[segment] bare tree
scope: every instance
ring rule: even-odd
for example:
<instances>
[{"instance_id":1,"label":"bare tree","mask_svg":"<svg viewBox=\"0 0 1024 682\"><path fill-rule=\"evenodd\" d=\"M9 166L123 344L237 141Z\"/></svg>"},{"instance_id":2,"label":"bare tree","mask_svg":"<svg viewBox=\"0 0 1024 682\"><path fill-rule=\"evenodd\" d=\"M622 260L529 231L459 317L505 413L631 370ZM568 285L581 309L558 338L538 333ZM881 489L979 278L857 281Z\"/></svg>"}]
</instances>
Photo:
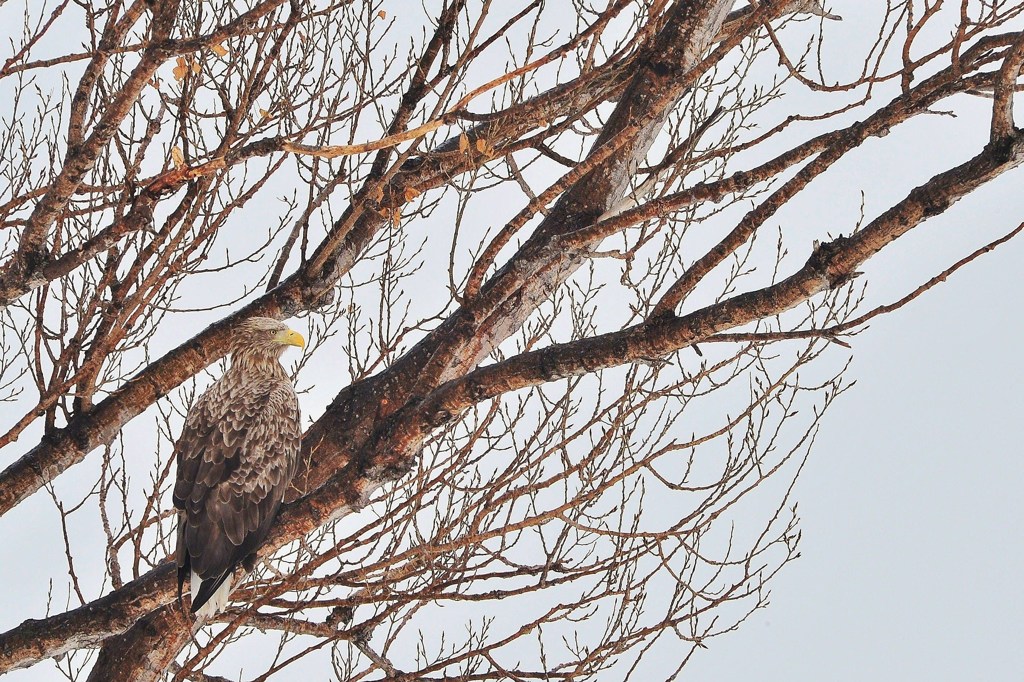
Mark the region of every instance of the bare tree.
<instances>
[{"instance_id":1,"label":"bare tree","mask_svg":"<svg viewBox=\"0 0 1024 682\"><path fill-rule=\"evenodd\" d=\"M3 102L0 220L6 237L0 270L3 424L0 508L6 528L35 522L63 548L49 603L0 636L0 672L49 662L71 680L260 680L305 669L340 679L631 679L685 664L694 651L765 604L771 578L796 556L799 533L791 490L825 411L844 390L849 337L1023 229L968 254L898 301L866 304L864 261L1024 159L1024 134L1014 127L1013 102L1024 57L1021 3L905 0L861 6L877 30L853 33L816 0L761 0L735 10L732 1L645 0L388 3L381 0L206 2L58 2L0 5L12 41L0 68ZM303 318L310 345L294 369L309 421L300 476L256 568L235 591L233 608L197 632L174 599L170 448L193 396L216 375L234 326L251 315ZM889 131L980 99L990 108L984 143L968 161L940 170L876 215L844 215L799 230L781 211L805 211L824 174L846 158L885 157ZM53 527L22 513L36 499L57 510Z\"/></svg>"}]
</instances>

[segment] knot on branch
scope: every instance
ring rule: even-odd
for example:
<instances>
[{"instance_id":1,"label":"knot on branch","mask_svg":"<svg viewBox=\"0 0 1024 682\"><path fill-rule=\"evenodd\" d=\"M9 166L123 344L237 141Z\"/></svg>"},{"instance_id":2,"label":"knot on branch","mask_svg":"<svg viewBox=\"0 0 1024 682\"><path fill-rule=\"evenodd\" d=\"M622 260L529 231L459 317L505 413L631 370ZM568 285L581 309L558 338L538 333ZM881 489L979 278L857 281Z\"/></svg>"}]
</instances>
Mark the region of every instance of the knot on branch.
<instances>
[{"instance_id":1,"label":"knot on branch","mask_svg":"<svg viewBox=\"0 0 1024 682\"><path fill-rule=\"evenodd\" d=\"M31 280L37 277L41 276L41 272L48 263L50 258L44 244L39 244L37 247L29 249L24 252L24 271L26 279Z\"/></svg>"},{"instance_id":2,"label":"knot on branch","mask_svg":"<svg viewBox=\"0 0 1024 682\"><path fill-rule=\"evenodd\" d=\"M425 164L426 160L423 156L412 156L404 161L398 170L403 173L413 173L420 169Z\"/></svg>"},{"instance_id":3,"label":"knot on branch","mask_svg":"<svg viewBox=\"0 0 1024 682\"><path fill-rule=\"evenodd\" d=\"M156 233L155 221L152 203L147 201L139 201L137 196L133 209L129 217L129 230L142 230L152 233Z\"/></svg>"},{"instance_id":4,"label":"knot on branch","mask_svg":"<svg viewBox=\"0 0 1024 682\"><path fill-rule=\"evenodd\" d=\"M1024 132L1017 128L1011 127L1007 134L995 137L986 145L986 153L989 154L998 165L1004 165L1011 162L1017 153L1015 148L1021 136Z\"/></svg>"},{"instance_id":5,"label":"knot on branch","mask_svg":"<svg viewBox=\"0 0 1024 682\"><path fill-rule=\"evenodd\" d=\"M401 455L389 457L388 461L379 464L371 469L368 473L369 478L378 482L385 483L401 479L415 469L421 450L420 449L408 456L401 456Z\"/></svg>"},{"instance_id":6,"label":"knot on branch","mask_svg":"<svg viewBox=\"0 0 1024 682\"><path fill-rule=\"evenodd\" d=\"M453 415L450 410L443 408L439 408L432 411L427 415L426 419L431 428L439 428L452 421Z\"/></svg>"},{"instance_id":7,"label":"knot on branch","mask_svg":"<svg viewBox=\"0 0 1024 682\"><path fill-rule=\"evenodd\" d=\"M949 192L934 188L930 183L921 186L913 190L913 194L920 207L922 217L925 219L940 215L945 212L956 199L950 196Z\"/></svg>"},{"instance_id":8,"label":"knot on branch","mask_svg":"<svg viewBox=\"0 0 1024 682\"><path fill-rule=\"evenodd\" d=\"M337 267L337 260L333 257L329 257L324 262L321 268L314 272L305 273L300 284L300 291L295 304L297 309L307 309L314 312L322 311L335 303L337 293L333 281Z\"/></svg>"},{"instance_id":9,"label":"knot on branch","mask_svg":"<svg viewBox=\"0 0 1024 682\"><path fill-rule=\"evenodd\" d=\"M480 402L490 397L490 387L484 382L478 379L472 379L467 382L466 391L470 398L475 402Z\"/></svg>"},{"instance_id":10,"label":"knot on branch","mask_svg":"<svg viewBox=\"0 0 1024 682\"><path fill-rule=\"evenodd\" d=\"M338 605L333 608L324 622L328 625L334 627L346 626L352 622L354 618L354 607L350 605Z\"/></svg>"},{"instance_id":11,"label":"knot on branch","mask_svg":"<svg viewBox=\"0 0 1024 682\"><path fill-rule=\"evenodd\" d=\"M843 253L851 241L850 237L841 236L829 242L814 242L814 247L811 255L807 262L807 267L826 280L829 289L834 289L844 285L862 273L848 270L836 258Z\"/></svg>"},{"instance_id":12,"label":"knot on branch","mask_svg":"<svg viewBox=\"0 0 1024 682\"><path fill-rule=\"evenodd\" d=\"M351 634L353 643L361 647L367 647L371 640L374 628L372 624L366 624L353 629Z\"/></svg>"},{"instance_id":13,"label":"knot on branch","mask_svg":"<svg viewBox=\"0 0 1024 682\"><path fill-rule=\"evenodd\" d=\"M311 299L310 309L313 311L322 311L334 304L336 297L336 289L332 287Z\"/></svg>"}]
</instances>

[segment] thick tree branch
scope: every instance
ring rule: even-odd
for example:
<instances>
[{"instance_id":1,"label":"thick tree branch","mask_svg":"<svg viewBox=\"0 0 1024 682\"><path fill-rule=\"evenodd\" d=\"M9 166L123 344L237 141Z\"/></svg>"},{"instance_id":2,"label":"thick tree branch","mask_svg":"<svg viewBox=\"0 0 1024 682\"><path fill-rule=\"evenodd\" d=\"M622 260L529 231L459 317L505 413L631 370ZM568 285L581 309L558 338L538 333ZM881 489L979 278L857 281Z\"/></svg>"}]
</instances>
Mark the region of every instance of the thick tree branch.
<instances>
[{"instance_id":1,"label":"thick tree branch","mask_svg":"<svg viewBox=\"0 0 1024 682\"><path fill-rule=\"evenodd\" d=\"M1008 233L974 251L895 302L878 306L866 313L849 320L823 328L811 329L799 329L791 331L736 333L720 333L703 339L701 343L718 342L730 343L745 342L757 342L821 338L849 347L847 343L838 338L843 335L861 329L872 319L898 310L947 279L958 270L1009 241L1024 231L1024 222Z\"/></svg>"},{"instance_id":2,"label":"thick tree branch","mask_svg":"<svg viewBox=\"0 0 1024 682\"><path fill-rule=\"evenodd\" d=\"M81 607L41 620L30 619L0 636L0 672L27 667L43 659L55 657L76 649L97 647L108 638L124 632L142 617L168 603L176 587L175 568L172 562L168 562L102 597Z\"/></svg>"},{"instance_id":3,"label":"thick tree branch","mask_svg":"<svg viewBox=\"0 0 1024 682\"><path fill-rule=\"evenodd\" d=\"M664 529L606 528L573 515L607 493L609 479L625 483L629 473L648 470L669 488L689 485L655 471L659 456L673 460L672 418L665 418L661 440L634 442L636 417L691 379L690 375L662 393L645 391L672 371L663 358L701 341L745 340L752 343L718 368L764 357L756 344L784 338L833 336L891 310L934 285L935 277L904 300L854 318L849 297L821 295L850 281L860 264L958 199L1024 160L1023 135L1013 127L1012 94L1023 62L1019 33L978 38L965 28L955 45L955 65L941 71L936 61L910 62L910 36L904 44L903 94L861 120L796 144L781 154L767 142L796 120L827 119L876 101L870 93L862 100L814 118L795 114L751 140L743 134L745 115L759 107L740 98L734 109L728 97L716 100L718 85L744 82L741 71L719 79L735 64L755 64L760 37L735 47L785 12L808 11L832 19L817 0L766 1L726 14L732 3L658 0L632 19L628 34L604 66L592 65L615 34L600 42L614 14L632 1L617 0L593 24L570 34L567 44L535 54L532 47L483 89L499 83L508 85L494 91L507 100L496 114L472 114L450 103L459 99L460 77L484 48L536 9L537 30L543 5L532 1L495 35L478 42L483 16L474 18L459 0L446 4L431 39L418 55L411 51L396 80L380 83L369 69L352 76L352 118L348 118L345 88L323 88L340 98L309 112L286 97L253 117L264 78L288 91L292 81L284 70L277 81L272 69L284 64L321 86L320 61L303 62L309 71L294 67L309 35L296 32L293 43L278 53L291 29L281 29L269 16L259 27L231 23L233 34L258 57L224 60L217 37L226 29L210 22L231 14L198 14L180 20L191 41L166 39L136 47L140 58L155 47L207 49L219 59L195 65L182 79L180 98L164 105L179 112L175 134L189 161L142 183L136 180L150 137L139 146L123 129L100 152L97 172L105 175L90 189L81 184L67 196L90 195L80 211L58 211L52 235L43 235L45 248L31 270L0 270L0 304L36 290L34 311L17 304L8 313L35 315L35 349L24 339L26 361L46 402L47 433L37 446L0 474L0 514L10 509L102 445L111 441L124 425L223 354L236 322L253 315L283 317L324 307L324 339L334 332L332 315L346 315L330 296L348 296L347 282L338 281L384 243L389 260L402 250L392 247L411 235L398 232L397 216L427 215L436 205L433 194L413 203L410 198L447 185L459 193L460 210L491 178L511 183L500 164L489 163L505 155L536 148L571 167L562 179L533 197L488 246L482 238L475 262L456 261L466 251L460 212L453 235L449 273L452 300L444 300L445 319L425 316L396 334L382 330L399 316L382 316L367 358L356 345L350 360L355 381L341 390L302 440L305 465L260 557L267 558L287 543L301 540L269 565L295 565L295 573L279 574L269 590L246 590L235 598L249 603L235 610L227 628L179 668L174 661L188 643L189 623L175 603L171 566L166 563L88 605L43 620L30 620L0 636L0 673L77 649L101 647L90 679L156 680L172 669L177 679L207 679L202 669L221 645L231 643L240 625L285 627L275 616L255 613L266 605L291 611L336 605L352 614L357 604L381 607L372 618L404 618L402 610L443 599L466 578L481 584L497 576L537 577L543 587L560 581L558 551L525 567L489 544L548 522L618 542L641 537L652 540L634 550L645 556L667 548L659 543L673 536L688 551L702 530L688 530L678 538ZM275 168L285 162L284 154L330 156L346 145L337 131L349 122L348 141L366 139L360 133L360 113L374 108L378 118L389 115L379 96L399 100L389 122L379 119L383 140L347 150L372 156L347 160L343 171L352 199L319 245L307 242L306 222L320 204L312 200L323 188L342 183L338 165L292 158L302 180L312 182L304 207L300 200L287 206L303 216L293 233L303 239L291 254L291 240L271 276L276 287L149 365L126 383L129 369L105 381L97 375L108 365L133 360L119 309L136 298L131 316L146 315L167 301L147 297L165 295L173 301L173 286L163 286L158 279L183 274L167 265L181 252L197 247L196 258L181 258L182 268L203 272L203 248L208 248L230 211L253 194L234 191L246 158L274 155ZM744 282L739 264L732 273L722 299L697 310L680 309L698 282L705 282L744 247L769 217L870 137L882 138L893 127L962 91L993 90L991 142L968 162L934 176L861 230L814 247L807 263L773 286L735 294ZM509 407L516 400L494 400L509 392L569 378L564 412L541 415L537 433L549 429L554 436L535 435L538 448L515 453L516 464L496 478L497 486L468 483L459 477L485 441L489 449L496 420L505 420L505 435L518 439L524 412ZM124 483L122 509L106 503L119 487L108 483L116 468L105 451L99 485L108 562L119 586L123 554L133 552L137 576L145 561L156 562L152 532L164 537L159 492L166 489L169 462L154 479L140 519ZM553 457L591 430L602 432L577 465L555 466L554 482L579 476L582 490L529 518L508 518L487 526L505 501L523 499L537 491L530 478L536 450ZM636 294L618 331L595 334L609 318L582 313L571 277L601 256L621 256L623 284ZM678 245L706 214L719 215L717 207L706 206L671 221L665 214L747 192L791 172L722 240L686 270L682 265L700 254L682 253ZM430 509L433 487L466 495L467 503L458 518L451 505L440 513L430 547L421 558L401 548L407 515ZM384 502L389 512L335 545L322 539L343 531L330 523L362 508L383 485L416 470L408 495ZM831 320L841 320L827 329L745 335L743 328L806 303L813 311L827 307ZM593 416L583 415L584 425L570 423L575 405L588 402L576 389L584 380L576 377L631 363L649 363L660 368L628 367L622 397L607 402L609 374L594 378L600 387ZM576 57L581 76L523 102L535 65L555 63L554 54ZM60 315L77 316L83 332L58 335L66 348L50 350L57 338L48 338L56 288L83 282L83 302L78 310L61 300ZM711 126L729 128L721 143L701 153L679 148L689 126L710 110L727 112ZM382 647L349 642L371 660L369 672L402 676L391 633ZM518 673L493 651L516 638L498 639L465 651L487 663L481 676ZM160 202L185 185L190 188L178 211L153 235L144 234ZM428 151L417 150L426 127L436 131L464 120L478 124ZM333 621L301 623L289 630L322 639L318 647L358 631L336 633ZM370 37L387 16L353 13L351 23L328 23ZM466 564L448 573L451 554L481 550L482 566L503 562L495 574ZM593 142L580 164L545 146L562 145L567 139ZM390 260L379 271L382 310L389 308L388 288L402 276ZM634 279L648 244L660 245L662 254L639 283ZM540 227L502 264L498 258L536 216ZM388 558L356 563L343 553L371 544ZM542 347L571 313L573 342ZM613 474L599 464L601 449L622 443ZM646 158L658 135L672 138L660 164ZM17 189L8 204L15 212L42 195ZM711 494L727 509L738 482L725 482ZM600 241L615 234L625 245L622 252L596 252ZM600 574L623 556L578 569L575 576ZM414 675L431 674L463 659L461 654L433 663ZM536 186L528 158L513 167L525 184ZM89 393L97 386L121 387L94 406ZM927 62L936 75L914 85L914 68ZM93 66L82 65L99 75L111 52L92 53ZM422 580L434 582L397 596L383 592ZM357 296L348 311L351 333L361 324ZM277 284L286 262L301 257L298 271ZM661 631L667 621L622 636L642 638ZM99 93L105 84L95 79L80 82L79 91ZM548 388L526 392L524 401L548 401ZM108 176L120 168L134 169L122 186ZM1021 227L939 275L940 279L981 252L1013 236ZM580 665L603 665L598 656L608 656L599 646ZM728 420L721 431L708 431L710 439L731 432L741 422ZM73 128L85 131L85 109L76 109ZM809 344L793 370L825 345ZM519 354L505 360L517 332L522 332ZM704 74L712 93L690 92ZM189 243L192 231L211 239L206 247ZM660 188L684 188L638 204ZM387 146L403 139L413 144L399 154ZM734 172L750 149L753 168ZM201 97L221 98L207 111L198 105ZM754 397L745 418L773 393ZM276 136L247 142L278 124ZM801 249L779 239L779 263L785 250ZM161 428L161 441L173 430L173 416ZM759 548L746 557L745 581ZM780 51L789 34L771 35ZM347 591L366 581L367 596ZM875 83L869 64L860 83ZM75 400L65 399L64 386L76 391ZM1002 69L982 71L982 67L1001 61ZM463 447L463 426L474 432ZM602 102L615 101L607 111L594 109ZM313 123L292 126L307 113ZM272 237L286 232L285 217ZM439 445L438 464L427 462ZM51 352L52 377L43 353ZM458 292L467 265L468 284ZM280 4L258 3L259 12ZM689 178L716 177L693 185ZM786 530L780 541L792 551ZM142 3L126 10L146 13ZM151 262L161 264L159 272L150 273ZM405 354L407 339L419 339ZM218 132L203 138L204 126ZM466 412L489 400L485 409ZM305 29L316 25L315 11Z\"/></svg>"},{"instance_id":4,"label":"thick tree branch","mask_svg":"<svg viewBox=\"0 0 1024 682\"><path fill-rule=\"evenodd\" d=\"M1015 129L1013 111L1013 98L1024 61L1024 34L1021 34L1007 52L994 85L994 95L992 119L990 138L992 142L996 143L1011 135Z\"/></svg>"},{"instance_id":5,"label":"thick tree branch","mask_svg":"<svg viewBox=\"0 0 1024 682\"><path fill-rule=\"evenodd\" d=\"M984 183L1024 163L1024 133L1019 132L1001 145L990 145L968 162L935 176L855 234L817 246L804 267L777 284L739 295L680 317L663 315L624 330L537 350L475 370L438 388L420 404L398 414L379 430L381 446L371 457L376 467L400 468L401 459L408 456L432 430L446 423L472 405L511 391L633 362L661 358L722 331L782 313L820 293L849 282L864 262L928 218L945 212L952 204Z\"/></svg>"},{"instance_id":6,"label":"thick tree branch","mask_svg":"<svg viewBox=\"0 0 1024 682\"><path fill-rule=\"evenodd\" d=\"M1017 133L1008 146L989 146L968 162L933 177L855 234L818 246L803 267L775 285L739 295L680 317L662 316L624 330L530 352L478 369L445 384L417 404L408 407L385 420L356 455L323 486L286 507L260 556L268 556L277 548L361 506L373 490L408 467L408 460L425 436L471 406L510 391L633 362L661 358L731 328L785 312L819 293L845 284L864 262L913 228L942 213L974 189L1024 162L1024 134ZM0 636L0 672L104 640L175 597L170 565L165 565L88 605L41 621L29 621ZM314 428L324 428L323 417ZM79 639L66 641L71 632Z\"/></svg>"},{"instance_id":7,"label":"thick tree branch","mask_svg":"<svg viewBox=\"0 0 1024 682\"><path fill-rule=\"evenodd\" d=\"M352 266L386 221L378 210L355 215L354 225L326 257L328 268L311 275L308 267L285 280L280 286L155 361L115 393L94 406L90 412L76 416L70 424L38 445L0 473L0 516L96 448L110 441L122 426L181 383L224 355L229 329L238 321L254 315L287 317L312 307ZM148 217L156 200L173 192L192 179L253 157L284 151L285 139L270 138L248 144L235 152L196 167L173 170L149 181L133 208L123 218L80 247L43 266L39 279L0 274L0 282L10 283L10 295L15 298L48 281L47 277L71 271L129 232L149 225ZM447 143L439 151L426 154L413 166L402 171L385 187L382 208L393 209L405 204L404 187L414 187L420 192L442 185L452 177L483 164L488 160L445 151ZM555 115L556 107L570 109L579 103L577 95L563 96L564 89L558 88L559 97L508 119L508 123L487 124L487 132L511 137L536 126L543 117ZM339 225L354 219L350 211L337 220Z\"/></svg>"}]
</instances>

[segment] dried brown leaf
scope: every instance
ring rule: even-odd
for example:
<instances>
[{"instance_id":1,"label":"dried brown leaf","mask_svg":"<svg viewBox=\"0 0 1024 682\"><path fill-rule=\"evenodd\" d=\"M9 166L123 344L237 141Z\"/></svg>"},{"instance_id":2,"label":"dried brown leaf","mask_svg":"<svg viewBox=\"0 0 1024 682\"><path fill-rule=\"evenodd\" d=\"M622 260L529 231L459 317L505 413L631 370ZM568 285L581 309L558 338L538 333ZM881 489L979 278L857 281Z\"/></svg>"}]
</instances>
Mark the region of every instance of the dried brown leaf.
<instances>
[{"instance_id":1,"label":"dried brown leaf","mask_svg":"<svg viewBox=\"0 0 1024 682\"><path fill-rule=\"evenodd\" d=\"M173 75L176 81L182 81L187 73L188 69L187 63L184 57L179 56L176 60L176 65L173 70Z\"/></svg>"}]
</instances>

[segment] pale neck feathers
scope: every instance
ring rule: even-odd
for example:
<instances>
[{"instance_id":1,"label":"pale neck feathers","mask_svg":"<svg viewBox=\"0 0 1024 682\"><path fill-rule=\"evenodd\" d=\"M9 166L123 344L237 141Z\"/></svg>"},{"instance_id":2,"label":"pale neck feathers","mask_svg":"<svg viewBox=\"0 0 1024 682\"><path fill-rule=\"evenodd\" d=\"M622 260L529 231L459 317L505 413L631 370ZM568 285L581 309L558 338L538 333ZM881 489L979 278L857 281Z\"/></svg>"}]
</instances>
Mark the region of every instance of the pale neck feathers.
<instances>
[{"instance_id":1,"label":"pale neck feathers","mask_svg":"<svg viewBox=\"0 0 1024 682\"><path fill-rule=\"evenodd\" d=\"M270 375L281 378L287 378L287 374L278 359L280 351L276 349L257 349L247 348L235 350L231 356L231 364L228 372L233 374L237 373L250 375L254 374L261 375Z\"/></svg>"}]
</instances>

